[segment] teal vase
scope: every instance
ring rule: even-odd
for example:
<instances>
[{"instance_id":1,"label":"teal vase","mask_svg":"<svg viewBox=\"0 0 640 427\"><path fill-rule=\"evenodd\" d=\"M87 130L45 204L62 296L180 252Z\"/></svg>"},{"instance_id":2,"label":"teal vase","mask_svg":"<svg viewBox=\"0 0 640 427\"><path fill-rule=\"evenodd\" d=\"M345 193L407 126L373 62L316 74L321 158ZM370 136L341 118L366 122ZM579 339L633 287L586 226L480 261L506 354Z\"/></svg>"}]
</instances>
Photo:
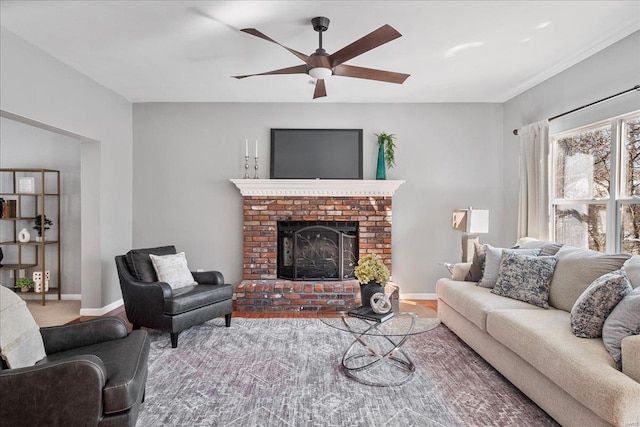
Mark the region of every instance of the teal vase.
<instances>
[{"instance_id":1,"label":"teal vase","mask_svg":"<svg viewBox=\"0 0 640 427\"><path fill-rule=\"evenodd\" d=\"M384 155L384 144L380 144L382 145L379 145L377 166L376 177L377 180L385 180L386 178L385 160Z\"/></svg>"}]
</instances>

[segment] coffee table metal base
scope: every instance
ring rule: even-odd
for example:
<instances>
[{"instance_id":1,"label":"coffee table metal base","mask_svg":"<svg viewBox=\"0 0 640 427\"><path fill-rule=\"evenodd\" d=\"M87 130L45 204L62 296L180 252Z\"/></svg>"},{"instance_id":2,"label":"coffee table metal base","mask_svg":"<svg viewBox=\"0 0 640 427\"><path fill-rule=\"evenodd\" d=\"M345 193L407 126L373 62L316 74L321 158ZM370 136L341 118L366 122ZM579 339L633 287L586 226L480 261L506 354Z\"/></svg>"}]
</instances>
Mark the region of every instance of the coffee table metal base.
<instances>
[{"instance_id":1,"label":"coffee table metal base","mask_svg":"<svg viewBox=\"0 0 640 427\"><path fill-rule=\"evenodd\" d=\"M342 321L346 327L355 339L343 354L342 363L342 369L348 377L367 385L384 387L401 385L407 382L415 371L415 365L408 355L401 348L408 340L415 325L415 317L413 317L404 335L390 337L385 335L372 335L371 331L378 329L383 323L372 322L368 328L363 331L356 332L343 317ZM384 350L379 346L374 346L372 340L381 340L385 342ZM392 376L395 380L389 380L382 374L384 369L387 376Z\"/></svg>"}]
</instances>

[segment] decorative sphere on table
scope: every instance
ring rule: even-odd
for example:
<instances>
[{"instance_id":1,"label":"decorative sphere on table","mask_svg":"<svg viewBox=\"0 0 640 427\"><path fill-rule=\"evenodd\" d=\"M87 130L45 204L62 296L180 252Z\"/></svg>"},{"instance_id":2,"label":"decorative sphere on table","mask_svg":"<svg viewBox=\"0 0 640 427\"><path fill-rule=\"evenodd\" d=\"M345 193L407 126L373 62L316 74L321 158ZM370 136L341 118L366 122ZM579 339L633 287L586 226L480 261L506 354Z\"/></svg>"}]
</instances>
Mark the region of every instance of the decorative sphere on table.
<instances>
[{"instance_id":1,"label":"decorative sphere on table","mask_svg":"<svg viewBox=\"0 0 640 427\"><path fill-rule=\"evenodd\" d=\"M382 314L388 313L391 309L391 303L389 298L383 293L378 292L373 295L370 299L371 308L375 313Z\"/></svg>"}]
</instances>

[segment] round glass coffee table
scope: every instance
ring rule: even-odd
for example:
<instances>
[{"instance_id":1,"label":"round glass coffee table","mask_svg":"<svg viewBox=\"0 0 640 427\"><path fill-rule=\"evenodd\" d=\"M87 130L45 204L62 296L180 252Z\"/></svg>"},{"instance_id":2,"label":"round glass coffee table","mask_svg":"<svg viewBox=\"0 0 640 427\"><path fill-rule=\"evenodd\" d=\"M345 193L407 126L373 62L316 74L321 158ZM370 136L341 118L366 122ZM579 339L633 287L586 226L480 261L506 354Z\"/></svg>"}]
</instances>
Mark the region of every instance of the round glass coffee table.
<instances>
[{"instance_id":1,"label":"round glass coffee table","mask_svg":"<svg viewBox=\"0 0 640 427\"><path fill-rule=\"evenodd\" d=\"M420 307L409 307L409 311L401 304L395 304L393 317L383 322L378 322L349 316L348 311L359 306L343 306L329 307L318 311L318 317L321 322L330 327L351 334L355 340L346 348L343 354L341 366L346 376L364 384L375 386L397 386L405 383L410 379L415 371L415 365L407 353L402 347L409 340L411 336L427 332L437 327L440 323L440 319L436 317L434 311Z\"/></svg>"}]
</instances>

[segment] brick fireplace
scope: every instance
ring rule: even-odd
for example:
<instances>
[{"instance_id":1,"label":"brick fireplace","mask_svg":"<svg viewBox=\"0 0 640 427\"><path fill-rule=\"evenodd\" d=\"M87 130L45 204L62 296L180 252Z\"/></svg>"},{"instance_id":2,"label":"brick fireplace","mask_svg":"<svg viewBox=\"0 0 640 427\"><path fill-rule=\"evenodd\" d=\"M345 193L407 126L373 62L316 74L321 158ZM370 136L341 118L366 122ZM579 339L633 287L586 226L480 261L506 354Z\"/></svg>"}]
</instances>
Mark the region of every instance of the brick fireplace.
<instances>
[{"instance_id":1,"label":"brick fireplace","mask_svg":"<svg viewBox=\"0 0 640 427\"><path fill-rule=\"evenodd\" d=\"M242 282L237 286L235 294L235 309L241 311L263 311L316 310L327 305L339 305L353 301L359 291L357 280L289 280L278 277L278 223L295 221L322 222L342 222L357 223L357 245L360 256L371 253L377 254L391 271L392 195L404 181L332 180L231 180L240 190L243 197L243 227L244 233Z\"/></svg>"}]
</instances>

